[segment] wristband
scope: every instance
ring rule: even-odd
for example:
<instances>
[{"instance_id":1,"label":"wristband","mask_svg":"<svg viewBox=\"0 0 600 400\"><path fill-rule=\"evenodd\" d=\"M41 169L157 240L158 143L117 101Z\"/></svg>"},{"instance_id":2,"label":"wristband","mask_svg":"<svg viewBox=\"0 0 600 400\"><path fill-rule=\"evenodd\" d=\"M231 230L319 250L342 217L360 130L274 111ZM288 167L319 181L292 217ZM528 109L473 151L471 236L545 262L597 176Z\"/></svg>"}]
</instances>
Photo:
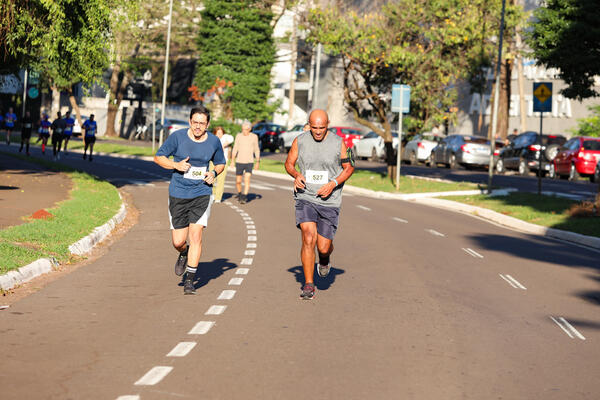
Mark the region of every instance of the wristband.
<instances>
[{"instance_id":1,"label":"wristband","mask_svg":"<svg viewBox=\"0 0 600 400\"><path fill-rule=\"evenodd\" d=\"M334 181L336 185L336 187L340 185L339 184L338 181L334 178L331 180Z\"/></svg>"},{"instance_id":2,"label":"wristband","mask_svg":"<svg viewBox=\"0 0 600 400\"><path fill-rule=\"evenodd\" d=\"M214 177L216 180L218 173L215 171L217 170L214 170L210 171L214 173Z\"/></svg>"}]
</instances>

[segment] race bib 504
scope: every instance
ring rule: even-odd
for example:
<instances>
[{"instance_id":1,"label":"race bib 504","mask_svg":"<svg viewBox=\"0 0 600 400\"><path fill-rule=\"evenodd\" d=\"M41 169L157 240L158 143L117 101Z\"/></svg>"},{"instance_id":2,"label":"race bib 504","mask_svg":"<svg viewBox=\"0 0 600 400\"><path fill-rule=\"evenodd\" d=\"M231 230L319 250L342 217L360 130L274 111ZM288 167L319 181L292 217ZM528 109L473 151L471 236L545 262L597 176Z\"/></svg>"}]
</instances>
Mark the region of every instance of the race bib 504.
<instances>
[{"instance_id":1,"label":"race bib 504","mask_svg":"<svg viewBox=\"0 0 600 400\"><path fill-rule=\"evenodd\" d=\"M190 167L190 169L182 176L187 179L198 180L204 180L204 176L207 170L207 167Z\"/></svg>"},{"instance_id":2,"label":"race bib 504","mask_svg":"<svg viewBox=\"0 0 600 400\"><path fill-rule=\"evenodd\" d=\"M307 170L306 173L306 177L307 183L323 185L329 181L328 176L328 171Z\"/></svg>"}]
</instances>

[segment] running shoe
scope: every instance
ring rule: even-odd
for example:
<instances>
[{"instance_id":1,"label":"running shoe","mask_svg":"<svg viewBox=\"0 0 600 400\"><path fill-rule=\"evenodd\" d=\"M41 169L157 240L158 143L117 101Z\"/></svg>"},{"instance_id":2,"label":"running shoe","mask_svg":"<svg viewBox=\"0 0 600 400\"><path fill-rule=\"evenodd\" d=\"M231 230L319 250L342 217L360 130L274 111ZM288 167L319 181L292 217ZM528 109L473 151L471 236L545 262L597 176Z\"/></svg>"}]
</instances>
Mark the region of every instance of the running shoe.
<instances>
[{"instance_id":1,"label":"running shoe","mask_svg":"<svg viewBox=\"0 0 600 400\"><path fill-rule=\"evenodd\" d=\"M315 285L312 283L308 283L303 286L301 296L300 294L301 299L306 300L311 300L314 298L315 294Z\"/></svg>"},{"instance_id":2,"label":"running shoe","mask_svg":"<svg viewBox=\"0 0 600 400\"><path fill-rule=\"evenodd\" d=\"M247 199L247 195L243 194L241 194L240 197L240 204L246 204Z\"/></svg>"},{"instance_id":3,"label":"running shoe","mask_svg":"<svg viewBox=\"0 0 600 400\"><path fill-rule=\"evenodd\" d=\"M182 276L185 271L187 264L187 258L188 252L187 248L184 252L180 252L174 268L175 270L175 274L178 276Z\"/></svg>"},{"instance_id":4,"label":"running shoe","mask_svg":"<svg viewBox=\"0 0 600 400\"><path fill-rule=\"evenodd\" d=\"M184 295L194 295L196 294L196 290L193 283L193 277L187 278L187 275L186 278L184 281Z\"/></svg>"},{"instance_id":5,"label":"running shoe","mask_svg":"<svg viewBox=\"0 0 600 400\"><path fill-rule=\"evenodd\" d=\"M327 277L329 273L331 268L331 264L325 265L325 266L318 263L317 269L318 275L322 278L323 278Z\"/></svg>"}]
</instances>

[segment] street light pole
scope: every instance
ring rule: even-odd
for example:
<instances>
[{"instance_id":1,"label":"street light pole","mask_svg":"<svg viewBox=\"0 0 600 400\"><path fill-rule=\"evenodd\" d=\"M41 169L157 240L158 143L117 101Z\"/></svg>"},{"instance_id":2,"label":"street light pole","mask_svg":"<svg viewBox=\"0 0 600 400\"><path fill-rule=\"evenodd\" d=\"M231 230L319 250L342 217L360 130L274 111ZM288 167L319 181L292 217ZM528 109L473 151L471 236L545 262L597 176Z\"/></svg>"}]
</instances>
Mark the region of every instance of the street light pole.
<instances>
[{"instance_id":1,"label":"street light pole","mask_svg":"<svg viewBox=\"0 0 600 400\"><path fill-rule=\"evenodd\" d=\"M494 105L492 121L492 128L490 142L490 158L489 165L488 184L487 189L490 194L492 190L492 186L494 163L495 143L495 139L497 127L499 95L500 77L501 63L503 40L505 10L505 9L506 0L502 0L502 7L498 54L496 73L494 96Z\"/></svg>"},{"instance_id":2,"label":"street light pole","mask_svg":"<svg viewBox=\"0 0 600 400\"><path fill-rule=\"evenodd\" d=\"M165 117L166 95L167 85L168 71L168 67L170 44L171 24L172 20L172 16L173 0L170 0L168 26L167 37L166 52L164 69L163 86L162 100L161 119L161 130L159 138L159 146L161 146L163 141L163 135L165 127Z\"/></svg>"}]
</instances>

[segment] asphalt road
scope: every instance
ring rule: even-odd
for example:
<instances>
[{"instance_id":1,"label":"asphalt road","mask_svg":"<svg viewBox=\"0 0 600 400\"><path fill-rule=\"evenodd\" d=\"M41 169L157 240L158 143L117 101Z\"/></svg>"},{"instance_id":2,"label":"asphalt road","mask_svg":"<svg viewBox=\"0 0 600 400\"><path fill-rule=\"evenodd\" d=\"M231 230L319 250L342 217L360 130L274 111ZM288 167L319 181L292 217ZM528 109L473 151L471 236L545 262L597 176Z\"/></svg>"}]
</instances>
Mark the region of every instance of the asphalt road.
<instances>
[{"instance_id":1,"label":"asphalt road","mask_svg":"<svg viewBox=\"0 0 600 400\"><path fill-rule=\"evenodd\" d=\"M90 164L71 154L65 162L109 179L129 193L140 213L139 222L100 258L77 269L0 312L0 385L3 399L307 399L599 399L600 352L599 286L600 253L562 242L514 232L468 216L404 202L345 196L330 277L318 280L315 300L299 301L301 278L299 233L294 225L292 194L287 182L255 176L251 199L245 206L233 202L214 206L205 236L196 296L183 296L179 278L172 273L176 252L171 248L166 205L168 173L148 162L97 157ZM232 175L225 192L232 192Z\"/></svg>"}]
</instances>

